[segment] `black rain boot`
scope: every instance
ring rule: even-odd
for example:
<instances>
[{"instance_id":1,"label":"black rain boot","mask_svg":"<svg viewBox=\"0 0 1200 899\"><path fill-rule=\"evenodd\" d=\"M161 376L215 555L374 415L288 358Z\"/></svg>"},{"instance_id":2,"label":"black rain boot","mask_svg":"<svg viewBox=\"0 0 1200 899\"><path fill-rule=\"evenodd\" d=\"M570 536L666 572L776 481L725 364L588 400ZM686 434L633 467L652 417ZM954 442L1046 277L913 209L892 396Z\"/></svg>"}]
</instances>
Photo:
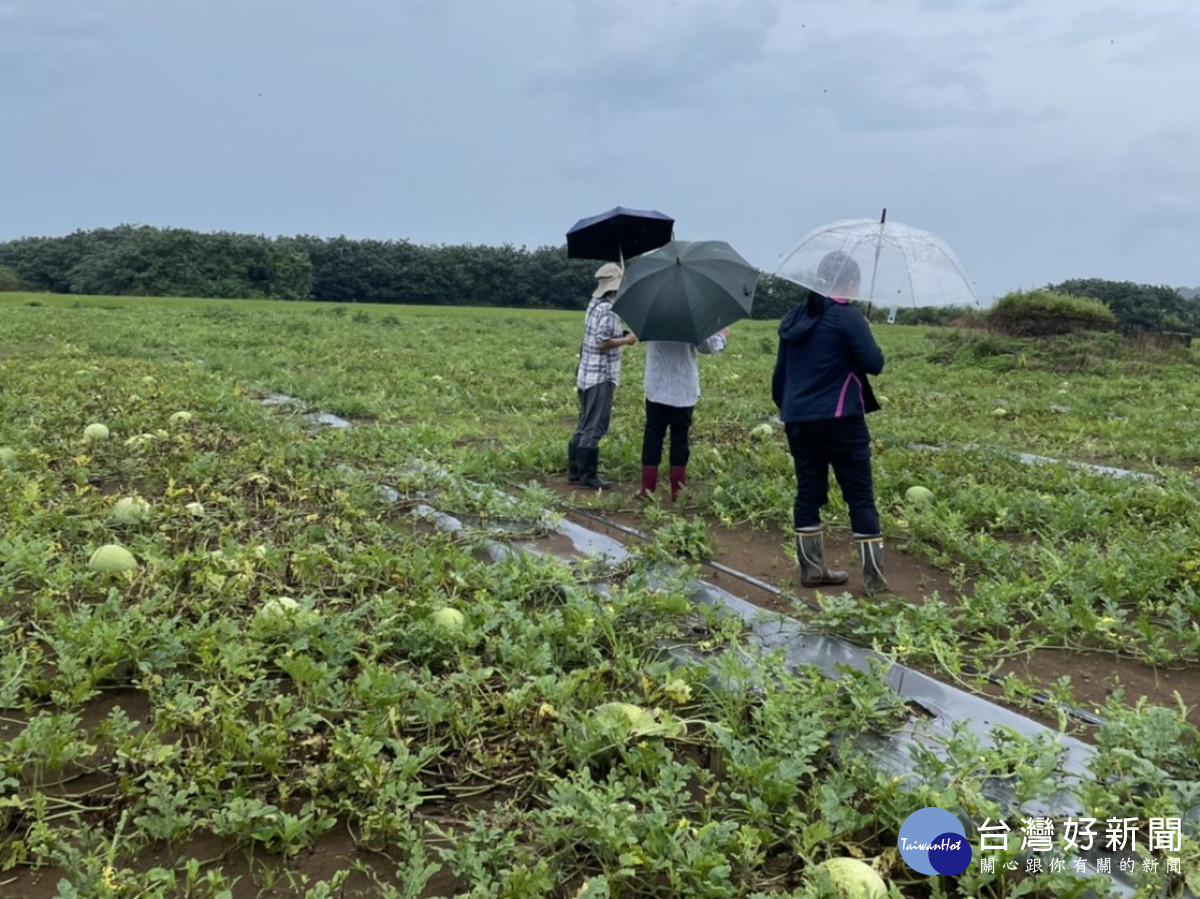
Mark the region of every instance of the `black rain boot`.
<instances>
[{"instance_id":1,"label":"black rain boot","mask_svg":"<svg viewBox=\"0 0 1200 899\"><path fill-rule=\"evenodd\" d=\"M613 483L598 476L599 452L598 448L589 448L579 447L577 451L580 465L580 486L590 489L597 490L610 489Z\"/></svg>"},{"instance_id":2,"label":"black rain boot","mask_svg":"<svg viewBox=\"0 0 1200 899\"><path fill-rule=\"evenodd\" d=\"M801 582L804 587L836 586L846 583L850 577L846 571L830 570L826 567L824 559L823 529L818 526L814 528L796 529L795 534L796 540L797 556L801 571Z\"/></svg>"},{"instance_id":3,"label":"black rain boot","mask_svg":"<svg viewBox=\"0 0 1200 899\"><path fill-rule=\"evenodd\" d=\"M581 478L581 473L578 456L578 446L574 441L568 443L568 459L569 463L568 472L568 483L575 484L579 483Z\"/></svg>"},{"instance_id":4,"label":"black rain boot","mask_svg":"<svg viewBox=\"0 0 1200 899\"><path fill-rule=\"evenodd\" d=\"M855 535L854 540L858 545L861 553L864 591L869 594L887 591L889 586L882 572L883 557L883 539L881 535L869 536L863 536Z\"/></svg>"}]
</instances>

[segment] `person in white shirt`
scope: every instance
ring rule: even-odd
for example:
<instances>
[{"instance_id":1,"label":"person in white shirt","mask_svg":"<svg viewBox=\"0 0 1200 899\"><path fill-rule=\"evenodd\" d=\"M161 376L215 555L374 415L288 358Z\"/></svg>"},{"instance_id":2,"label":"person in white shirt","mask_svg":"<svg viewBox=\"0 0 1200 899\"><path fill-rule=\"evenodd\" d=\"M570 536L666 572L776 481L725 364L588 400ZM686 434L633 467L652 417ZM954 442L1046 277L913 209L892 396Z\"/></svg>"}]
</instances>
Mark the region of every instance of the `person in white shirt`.
<instances>
[{"instance_id":1,"label":"person in white shirt","mask_svg":"<svg viewBox=\"0 0 1200 899\"><path fill-rule=\"evenodd\" d=\"M695 406L700 395L698 353L715 354L723 351L727 346L728 329L723 329L697 345L683 342L663 341L647 341L644 381L646 416L642 448L642 485L637 497L646 498L656 491L665 438L670 430L669 459L669 479L671 499L675 500L686 481L686 468L690 454L689 434Z\"/></svg>"}]
</instances>

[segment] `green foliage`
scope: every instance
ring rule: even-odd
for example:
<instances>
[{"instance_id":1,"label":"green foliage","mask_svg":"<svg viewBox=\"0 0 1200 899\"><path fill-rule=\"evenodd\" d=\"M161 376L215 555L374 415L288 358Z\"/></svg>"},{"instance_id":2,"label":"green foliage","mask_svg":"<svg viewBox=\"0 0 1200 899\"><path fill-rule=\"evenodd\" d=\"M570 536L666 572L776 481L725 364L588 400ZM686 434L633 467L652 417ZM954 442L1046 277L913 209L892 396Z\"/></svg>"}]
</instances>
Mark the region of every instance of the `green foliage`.
<instances>
[{"instance_id":1,"label":"green foliage","mask_svg":"<svg viewBox=\"0 0 1200 899\"><path fill-rule=\"evenodd\" d=\"M7 288L0 268L0 289L22 289L22 285L52 292L96 295L303 299L340 303L402 304L577 309L586 307L598 262L567 258L564 246L529 249L510 246L420 246L404 240L324 238L308 235L272 238L257 236L123 225L116 228L81 231L60 238L28 238L0 243L0 263L11 269L14 287ZM764 276L756 296L754 318L778 319L795 304L803 289L782 279Z\"/></svg>"},{"instance_id":2,"label":"green foliage","mask_svg":"<svg viewBox=\"0 0 1200 899\"><path fill-rule=\"evenodd\" d=\"M1087 331L1032 337L1012 336L994 329L980 330L943 329L930 332L929 339L935 348L928 358L939 363L954 363L998 371L1045 370L1061 373L1100 371L1112 364L1182 364L1189 369L1196 364L1185 345L1174 342L1164 344L1150 343L1144 335L1123 336L1115 333Z\"/></svg>"},{"instance_id":3,"label":"green foliage","mask_svg":"<svg viewBox=\"0 0 1200 899\"><path fill-rule=\"evenodd\" d=\"M0 264L0 292L13 292L27 289L27 287L22 281L15 269L8 265Z\"/></svg>"},{"instance_id":4,"label":"green foliage","mask_svg":"<svg viewBox=\"0 0 1200 899\"><path fill-rule=\"evenodd\" d=\"M808 290L786 279L764 274L759 278L755 292L752 317L756 319L778 320L793 308L807 299Z\"/></svg>"},{"instance_id":5,"label":"green foliage","mask_svg":"<svg viewBox=\"0 0 1200 899\"><path fill-rule=\"evenodd\" d=\"M704 520L696 515L689 519L683 516L664 513L652 506L647 506L647 518L655 527L654 541L644 549L644 556L647 560L670 561L685 559L700 561L712 558L714 554L713 544Z\"/></svg>"},{"instance_id":6,"label":"green foliage","mask_svg":"<svg viewBox=\"0 0 1200 899\"><path fill-rule=\"evenodd\" d=\"M100 295L302 299L345 302L532 307L577 309L586 306L596 262L568 259L563 247L528 250L505 246L418 246L406 241L356 240L307 236L269 238L260 236L123 225L117 228L80 231L61 238L27 238L0 244L0 260L24 283L50 292Z\"/></svg>"},{"instance_id":7,"label":"green foliage","mask_svg":"<svg viewBox=\"0 0 1200 899\"><path fill-rule=\"evenodd\" d=\"M776 320L807 299L808 290L786 279L764 274L759 279L755 295L752 318ZM944 307L903 307L895 311L894 324L910 325L970 326L980 321L983 314L978 310L963 306L948 306ZM859 300L856 304L872 322L884 323L892 316L892 308Z\"/></svg>"},{"instance_id":8,"label":"green foliage","mask_svg":"<svg viewBox=\"0 0 1200 899\"><path fill-rule=\"evenodd\" d=\"M1200 333L1200 305L1194 293L1189 296L1185 292L1164 285L1156 286L1099 279L1072 279L1046 288L1058 293L1098 300L1111 310L1120 326L1125 330L1179 332Z\"/></svg>"},{"instance_id":9,"label":"green foliage","mask_svg":"<svg viewBox=\"0 0 1200 899\"><path fill-rule=\"evenodd\" d=\"M1075 331L1114 329L1117 321L1115 315L1105 304L1098 300L1041 289L1029 291L1014 291L999 299L987 314L988 325L1007 334L1018 335L1038 335L1063 334Z\"/></svg>"},{"instance_id":10,"label":"green foliage","mask_svg":"<svg viewBox=\"0 0 1200 899\"><path fill-rule=\"evenodd\" d=\"M985 747L974 725L916 753L909 775L879 768L874 748L914 721L880 665L828 679L741 644L741 618L722 619L689 603L686 579L643 564L709 554L708 521L788 525L794 477L780 428L767 429L774 324L739 322L725 355L704 359L686 511L655 509L647 556L620 567L523 555L487 562L485 541L538 534L549 495L529 482L560 467L575 404L571 363L578 339L578 315L540 311L330 307L260 302L44 298L36 308L20 297L2 298L0 444L15 451L0 473L0 662L1 862L8 893L26 895L30 869L48 869L62 896L347 895L609 895L626 897L807 895L803 871L834 855L870 857L897 893L962 897L1106 895L1105 878L971 869L958 879L920 880L895 858L895 833L910 811L929 804L960 810L973 823L1005 815L986 794L1005 784L1020 801L1055 809L1074 801L1103 815L1177 815L1195 804L1196 727L1183 709L1110 705L1094 771L1064 782L1057 742L1007 734ZM1194 527L1200 501L1185 469L1200 463L1190 409L1200 408L1200 385L1184 364L1114 356L1103 372L1064 376L1027 366L997 373L965 359L929 360L926 331L898 326L879 330L890 364L878 383L885 409L873 421L879 506L891 545L932 560L970 589L955 597L830 598L818 624L964 681L966 659L1004 660L1047 646L1123 654L1174 667L1200 659L1200 543ZM303 859L331 852L335 833L354 840L357 890L303 881ZM629 484L639 469L640 403L614 407L611 459ZM1020 450L1081 456L1154 471L1154 482L1018 462ZM114 579L86 572L88 548L120 537L144 564ZM430 500L457 514L465 529L446 535L408 514ZM117 496L144 496L154 517L138 527L112 521ZM353 428L317 430L301 415L309 407L368 419ZM438 634L429 613L451 606L465 615L462 631ZM298 408L264 409L257 397L277 389L305 399ZM80 424L103 419L113 439L84 444ZM928 506L902 501L917 478L937 496ZM639 382L643 358L630 352L625 389ZM1033 688L1015 677L1003 689L1019 703ZM260 611L285 597L297 607L279 616ZM846 527L845 509L834 502L829 527ZM613 702L643 711L614 722ZM186 426L167 427L171 413L191 410ZM668 663L665 647L695 661ZM1012 417L991 417L1002 398Z\"/></svg>"},{"instance_id":11,"label":"green foliage","mask_svg":"<svg viewBox=\"0 0 1200 899\"><path fill-rule=\"evenodd\" d=\"M307 255L294 242L227 233L203 234L186 230L124 225L117 228L78 232L64 238L32 238L0 244L0 259L14 268L27 283L56 292L142 296L206 296L240 298L308 299L313 275Z\"/></svg>"},{"instance_id":12,"label":"green foliage","mask_svg":"<svg viewBox=\"0 0 1200 899\"><path fill-rule=\"evenodd\" d=\"M949 327L977 327L982 325L986 319L986 312L976 309L963 306L900 308L896 312L893 324L906 325L923 325ZM869 317L873 322L886 321L892 310L876 307L871 309Z\"/></svg>"}]
</instances>

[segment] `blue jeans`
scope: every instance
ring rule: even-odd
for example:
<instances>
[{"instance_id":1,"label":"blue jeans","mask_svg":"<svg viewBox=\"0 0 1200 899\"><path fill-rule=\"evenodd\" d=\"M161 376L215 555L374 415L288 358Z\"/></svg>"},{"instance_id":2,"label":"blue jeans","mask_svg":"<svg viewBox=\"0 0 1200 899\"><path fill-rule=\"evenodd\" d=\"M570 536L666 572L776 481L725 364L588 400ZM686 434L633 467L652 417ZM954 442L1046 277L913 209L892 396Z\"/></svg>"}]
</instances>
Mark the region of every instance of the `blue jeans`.
<instances>
[{"instance_id":1,"label":"blue jeans","mask_svg":"<svg viewBox=\"0 0 1200 899\"><path fill-rule=\"evenodd\" d=\"M829 472L831 466L849 510L852 530L857 535L874 536L881 533L880 520L874 500L869 429L863 416L787 423L785 429L794 463L797 485L793 511L794 526L798 529L818 526L821 522L820 509L828 502Z\"/></svg>"}]
</instances>

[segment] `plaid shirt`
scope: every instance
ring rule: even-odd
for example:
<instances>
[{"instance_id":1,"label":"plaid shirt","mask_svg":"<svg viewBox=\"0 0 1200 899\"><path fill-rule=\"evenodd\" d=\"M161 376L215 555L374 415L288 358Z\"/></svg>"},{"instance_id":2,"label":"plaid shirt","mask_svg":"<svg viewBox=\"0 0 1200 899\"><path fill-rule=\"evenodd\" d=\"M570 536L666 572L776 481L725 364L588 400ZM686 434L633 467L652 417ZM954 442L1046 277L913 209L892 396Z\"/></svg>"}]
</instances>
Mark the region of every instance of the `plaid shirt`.
<instances>
[{"instance_id":1,"label":"plaid shirt","mask_svg":"<svg viewBox=\"0 0 1200 899\"><path fill-rule=\"evenodd\" d=\"M584 390L606 382L619 383L622 346L606 350L598 349L599 344L608 339L622 336L623 330L619 317L612 311L611 298L593 298L587 308L583 341L581 348L579 365L577 371L577 389Z\"/></svg>"}]
</instances>

